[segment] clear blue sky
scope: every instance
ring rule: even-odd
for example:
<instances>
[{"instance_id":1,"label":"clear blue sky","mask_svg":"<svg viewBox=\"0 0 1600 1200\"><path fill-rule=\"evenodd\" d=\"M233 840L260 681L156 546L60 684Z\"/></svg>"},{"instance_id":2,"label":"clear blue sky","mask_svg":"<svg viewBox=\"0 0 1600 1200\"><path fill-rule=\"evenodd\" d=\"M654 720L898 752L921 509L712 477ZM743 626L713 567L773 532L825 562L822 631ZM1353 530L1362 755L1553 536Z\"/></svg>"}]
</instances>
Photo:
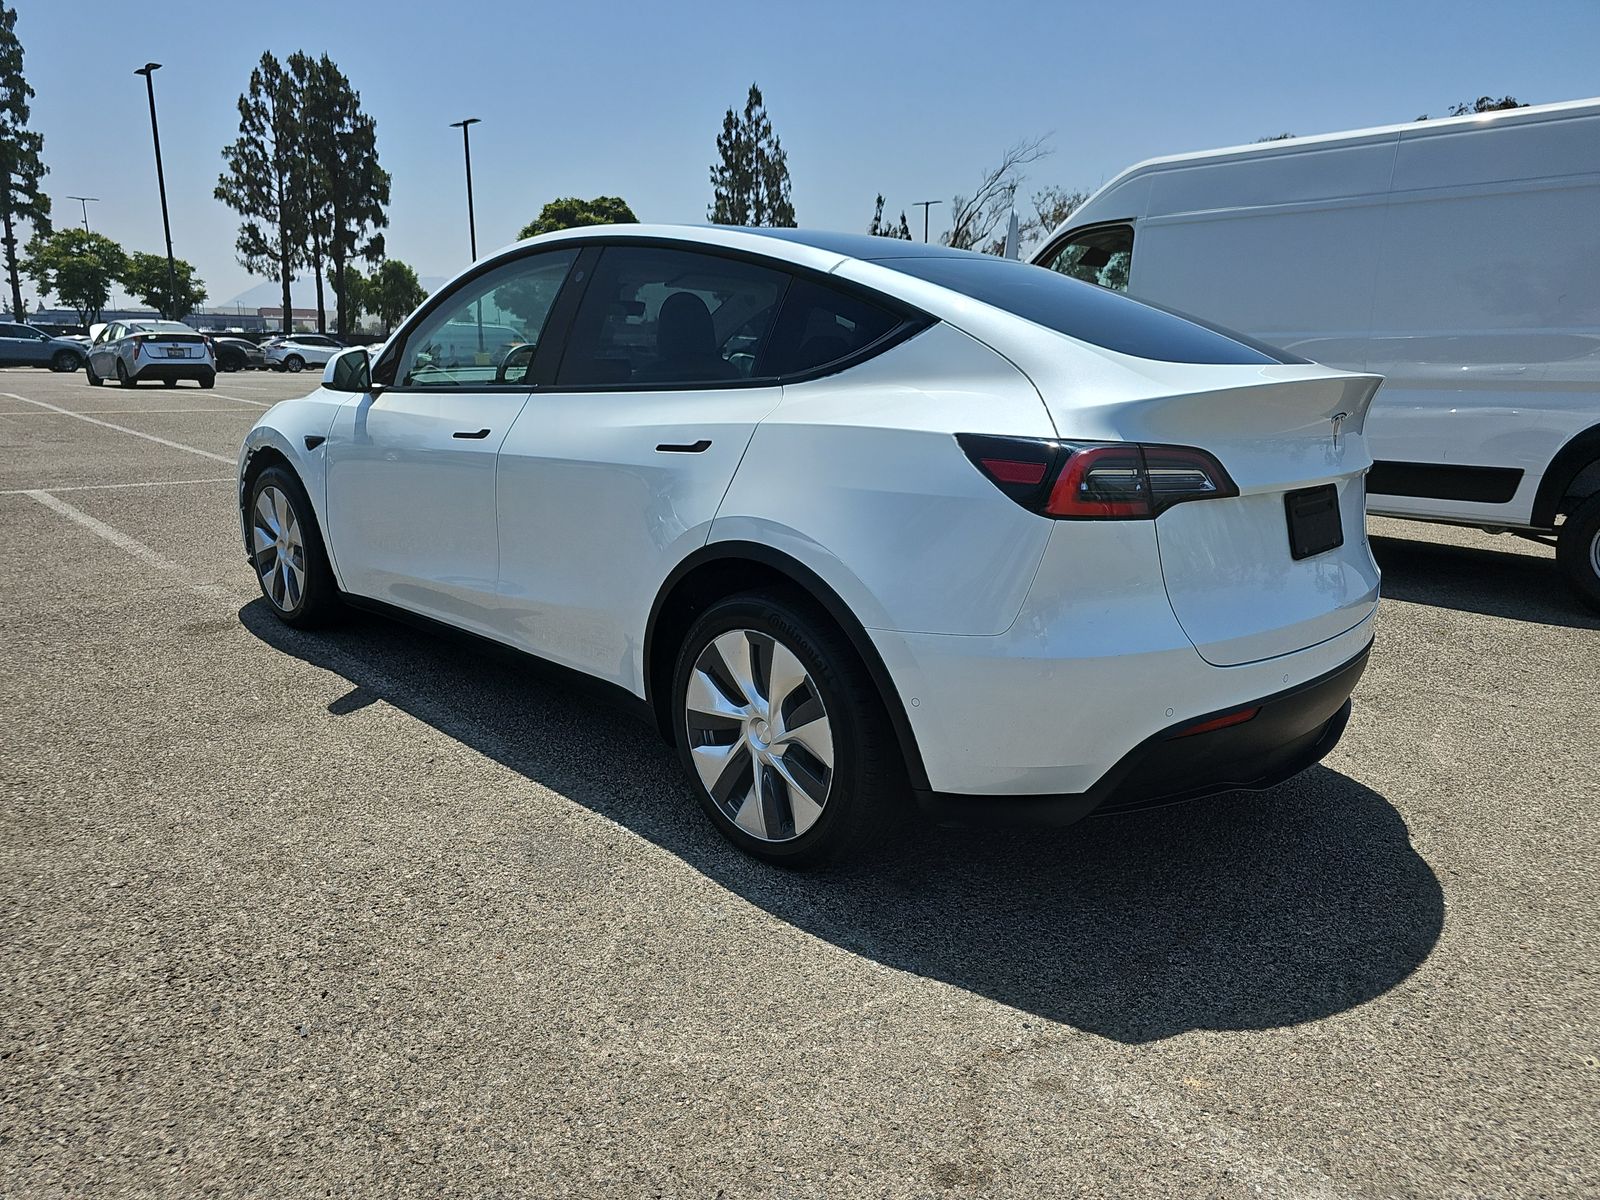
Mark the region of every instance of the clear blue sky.
<instances>
[{"instance_id":1,"label":"clear blue sky","mask_svg":"<svg viewBox=\"0 0 1600 1200\"><path fill-rule=\"evenodd\" d=\"M74 193L102 197L89 207L91 225L133 249L161 250L160 218L140 65L153 59L176 254L195 263L217 304L256 284L233 258L236 217L212 197L223 145L237 135L236 99L261 51L329 53L352 80L377 122L380 156L394 177L388 250L427 277L450 276L468 262L460 136L448 122L471 115L480 250L507 244L552 196L621 194L644 221L702 222L710 195L707 174L723 112L758 81L788 156L800 225L861 231L881 190L893 212L937 196L933 227L1008 142L1053 131L1054 155L1032 168L1028 184L1091 188L1145 156L1235 144L1282 131L1307 134L1401 121L1489 92L1539 103L1600 95L1600 2L1593 0L1293 3L1264 0L1100 4L804 3L539 5L498 0L356 3L346 0L137 4L119 0L14 0L58 224L79 220Z\"/></svg>"}]
</instances>

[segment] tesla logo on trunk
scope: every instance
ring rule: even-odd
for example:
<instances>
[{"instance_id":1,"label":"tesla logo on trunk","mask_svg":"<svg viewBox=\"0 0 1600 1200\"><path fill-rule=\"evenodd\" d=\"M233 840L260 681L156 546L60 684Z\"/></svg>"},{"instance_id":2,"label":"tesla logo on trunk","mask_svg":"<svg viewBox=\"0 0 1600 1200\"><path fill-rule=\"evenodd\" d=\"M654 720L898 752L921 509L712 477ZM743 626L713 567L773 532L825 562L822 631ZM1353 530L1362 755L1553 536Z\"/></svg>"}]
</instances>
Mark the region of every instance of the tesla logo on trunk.
<instances>
[{"instance_id":1,"label":"tesla logo on trunk","mask_svg":"<svg viewBox=\"0 0 1600 1200\"><path fill-rule=\"evenodd\" d=\"M1332 444L1334 449L1338 449L1341 430L1344 422L1350 415L1346 412L1338 412L1331 417L1332 435Z\"/></svg>"}]
</instances>

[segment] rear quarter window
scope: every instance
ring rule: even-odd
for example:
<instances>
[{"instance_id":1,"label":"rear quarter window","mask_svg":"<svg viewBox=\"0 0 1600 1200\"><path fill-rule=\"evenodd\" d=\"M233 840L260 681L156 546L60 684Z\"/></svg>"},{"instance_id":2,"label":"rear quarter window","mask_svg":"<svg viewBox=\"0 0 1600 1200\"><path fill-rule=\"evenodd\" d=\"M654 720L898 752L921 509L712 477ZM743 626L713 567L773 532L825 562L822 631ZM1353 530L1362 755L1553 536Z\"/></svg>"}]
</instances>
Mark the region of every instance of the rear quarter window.
<instances>
[{"instance_id":1,"label":"rear quarter window","mask_svg":"<svg viewBox=\"0 0 1600 1200\"><path fill-rule=\"evenodd\" d=\"M1267 365L1307 361L1233 331L1072 278L1052 270L1009 260L975 255L970 258L932 258L885 261L882 265L949 289L1075 339L1127 355L1158 361L1204 364Z\"/></svg>"}]
</instances>

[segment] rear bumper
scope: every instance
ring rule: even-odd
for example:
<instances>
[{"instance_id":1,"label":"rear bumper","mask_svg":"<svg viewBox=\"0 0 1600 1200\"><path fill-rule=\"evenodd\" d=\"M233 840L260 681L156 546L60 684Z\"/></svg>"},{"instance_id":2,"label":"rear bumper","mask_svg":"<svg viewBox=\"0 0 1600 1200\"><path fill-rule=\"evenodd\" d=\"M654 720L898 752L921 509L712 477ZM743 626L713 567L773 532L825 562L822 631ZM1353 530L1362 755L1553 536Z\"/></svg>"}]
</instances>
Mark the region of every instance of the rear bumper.
<instances>
[{"instance_id":1,"label":"rear bumper","mask_svg":"<svg viewBox=\"0 0 1600 1200\"><path fill-rule=\"evenodd\" d=\"M176 379L181 380L205 381L213 379L216 372L213 365L202 361L178 363L167 363L158 361L142 365L132 376L137 381Z\"/></svg>"},{"instance_id":2,"label":"rear bumper","mask_svg":"<svg viewBox=\"0 0 1600 1200\"><path fill-rule=\"evenodd\" d=\"M1354 658L1323 675L1266 697L1181 722L1155 733L1122 757L1099 781L1083 792L1042 795L979 795L918 791L915 798L925 815L941 824L1067 825L1090 815L1132 811L1235 790L1261 790L1275 786L1317 763L1337 744L1348 722L1352 706L1349 698L1369 661L1370 642ZM1241 724L1185 737L1185 731L1208 719L1259 706L1256 716Z\"/></svg>"}]
</instances>

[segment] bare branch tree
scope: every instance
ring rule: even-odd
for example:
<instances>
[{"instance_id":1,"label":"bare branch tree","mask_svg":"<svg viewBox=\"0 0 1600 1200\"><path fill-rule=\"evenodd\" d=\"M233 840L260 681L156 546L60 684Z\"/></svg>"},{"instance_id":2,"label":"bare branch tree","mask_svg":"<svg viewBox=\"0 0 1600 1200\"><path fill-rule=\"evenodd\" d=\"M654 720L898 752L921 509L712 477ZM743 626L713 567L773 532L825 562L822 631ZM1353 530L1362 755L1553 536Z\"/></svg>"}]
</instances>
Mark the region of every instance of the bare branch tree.
<instances>
[{"instance_id":1,"label":"bare branch tree","mask_svg":"<svg viewBox=\"0 0 1600 1200\"><path fill-rule=\"evenodd\" d=\"M1022 219L1020 227L1020 237L1023 247L1031 246L1041 242L1057 229L1090 196L1087 191L1071 191L1059 186L1051 186L1034 193L1031 200L1034 210L1033 214Z\"/></svg>"},{"instance_id":2,"label":"bare branch tree","mask_svg":"<svg viewBox=\"0 0 1600 1200\"><path fill-rule=\"evenodd\" d=\"M1046 135L1017 142L1006 150L1000 163L985 174L971 196L956 195L951 201L952 229L941 238L944 244L955 248L971 249L984 243L1003 222L1014 205L1017 190L1025 178L1023 168L1049 155L1051 151L1047 145L1050 135Z\"/></svg>"}]
</instances>

